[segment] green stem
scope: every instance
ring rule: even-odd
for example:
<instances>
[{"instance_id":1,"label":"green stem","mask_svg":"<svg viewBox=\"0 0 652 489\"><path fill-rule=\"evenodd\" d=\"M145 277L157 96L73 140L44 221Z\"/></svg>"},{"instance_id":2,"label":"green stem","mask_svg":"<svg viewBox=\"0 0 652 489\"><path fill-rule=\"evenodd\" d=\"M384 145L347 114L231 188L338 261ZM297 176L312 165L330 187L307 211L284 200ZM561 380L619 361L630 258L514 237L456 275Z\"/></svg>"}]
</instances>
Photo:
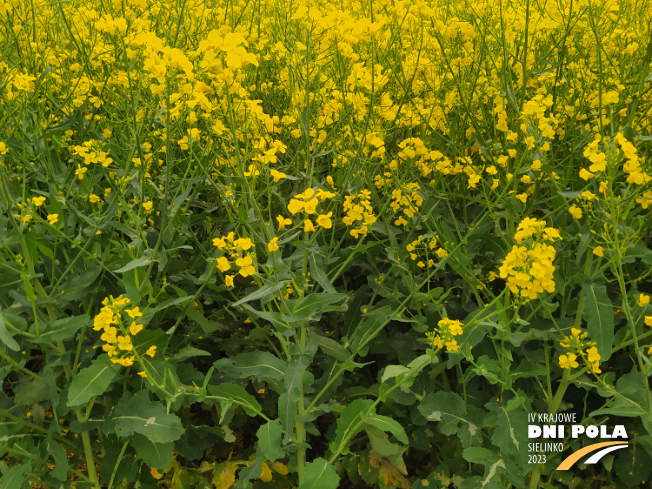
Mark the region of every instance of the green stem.
<instances>
[{"instance_id":1,"label":"green stem","mask_svg":"<svg viewBox=\"0 0 652 489\"><path fill-rule=\"evenodd\" d=\"M564 369L560 384L549 406L548 412L551 414L555 414L567 389L570 384L571 378L571 373L570 369ZM543 465L539 464L534 469L530 480L529 489L537 489L538 487Z\"/></svg>"},{"instance_id":2,"label":"green stem","mask_svg":"<svg viewBox=\"0 0 652 489\"><path fill-rule=\"evenodd\" d=\"M128 441L123 444L121 451L117 460L115 464L109 481L108 488L109 489L111 489L120 463L123 457L125 452L128 445Z\"/></svg>"}]
</instances>

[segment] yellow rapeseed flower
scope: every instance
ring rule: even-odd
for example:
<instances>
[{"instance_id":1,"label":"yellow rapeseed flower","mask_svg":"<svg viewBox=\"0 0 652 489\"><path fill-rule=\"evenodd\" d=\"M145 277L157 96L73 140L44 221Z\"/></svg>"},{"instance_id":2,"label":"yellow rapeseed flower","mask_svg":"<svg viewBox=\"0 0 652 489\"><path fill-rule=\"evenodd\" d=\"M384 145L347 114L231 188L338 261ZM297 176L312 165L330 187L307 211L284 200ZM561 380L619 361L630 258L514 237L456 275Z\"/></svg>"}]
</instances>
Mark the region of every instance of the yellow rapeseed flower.
<instances>
[{"instance_id":1,"label":"yellow rapeseed flower","mask_svg":"<svg viewBox=\"0 0 652 489\"><path fill-rule=\"evenodd\" d=\"M273 237L268 244L268 251L271 252L277 251L279 248L278 244L277 243L279 238L277 237Z\"/></svg>"}]
</instances>

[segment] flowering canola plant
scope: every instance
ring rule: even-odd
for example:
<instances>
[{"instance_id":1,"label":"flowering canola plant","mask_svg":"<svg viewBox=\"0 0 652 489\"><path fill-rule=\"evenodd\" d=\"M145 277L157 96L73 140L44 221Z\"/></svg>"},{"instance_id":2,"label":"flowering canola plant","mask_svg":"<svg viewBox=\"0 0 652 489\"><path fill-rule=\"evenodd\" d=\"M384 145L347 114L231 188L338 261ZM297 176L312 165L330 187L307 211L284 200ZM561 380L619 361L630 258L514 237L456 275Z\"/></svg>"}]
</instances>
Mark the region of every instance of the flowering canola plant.
<instances>
[{"instance_id":1,"label":"flowering canola plant","mask_svg":"<svg viewBox=\"0 0 652 489\"><path fill-rule=\"evenodd\" d=\"M649 378L652 355L652 89L651 9L645 0L359 0L188 0L34 1L0 0L0 379L4 383L0 409L0 486L87 488L150 487L381 487L554 487L597 486L610 479L625 488L642 487L652 476L652 394ZM638 441L613 454L612 462L558 472L555 455L529 457L523 420L535 413L561 414L572 405L586 424L605 423L605 416L624 415Z\"/></svg>"}]
</instances>

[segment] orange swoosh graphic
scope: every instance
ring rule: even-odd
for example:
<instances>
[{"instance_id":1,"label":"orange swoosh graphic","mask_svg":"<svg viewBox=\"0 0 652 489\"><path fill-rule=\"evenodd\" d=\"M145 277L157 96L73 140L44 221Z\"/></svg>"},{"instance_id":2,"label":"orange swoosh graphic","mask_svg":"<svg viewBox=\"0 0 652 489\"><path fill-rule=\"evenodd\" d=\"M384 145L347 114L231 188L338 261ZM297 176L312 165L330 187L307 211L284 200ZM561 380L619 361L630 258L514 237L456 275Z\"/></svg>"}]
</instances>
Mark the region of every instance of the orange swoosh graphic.
<instances>
[{"instance_id":1,"label":"orange swoosh graphic","mask_svg":"<svg viewBox=\"0 0 652 489\"><path fill-rule=\"evenodd\" d=\"M613 445L622 444L628 444L624 441L618 442L605 442L593 444L583 448L573 453L560 463L556 470L568 470L571 466L585 455L601 448Z\"/></svg>"}]
</instances>

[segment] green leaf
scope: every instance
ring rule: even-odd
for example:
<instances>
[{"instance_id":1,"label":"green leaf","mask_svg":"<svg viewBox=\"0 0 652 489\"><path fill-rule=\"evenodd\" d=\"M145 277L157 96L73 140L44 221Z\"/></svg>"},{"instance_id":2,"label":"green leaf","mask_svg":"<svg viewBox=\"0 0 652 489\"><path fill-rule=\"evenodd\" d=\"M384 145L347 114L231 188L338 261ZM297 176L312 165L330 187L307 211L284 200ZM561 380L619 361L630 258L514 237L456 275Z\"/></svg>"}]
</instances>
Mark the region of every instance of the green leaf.
<instances>
[{"instance_id":1,"label":"green leaf","mask_svg":"<svg viewBox=\"0 0 652 489\"><path fill-rule=\"evenodd\" d=\"M320 335L313 330L311 330L310 338L321 350L325 354L334 358L339 361L346 361L351 355L349 351L342 345L338 342L330 338Z\"/></svg>"},{"instance_id":2,"label":"green leaf","mask_svg":"<svg viewBox=\"0 0 652 489\"><path fill-rule=\"evenodd\" d=\"M178 297L171 299L165 301L153 308L147 308L143 313L142 322L147 323L152 319L155 314L171 306L181 304L191 300L193 296L184 296L182 297Z\"/></svg>"},{"instance_id":3,"label":"green leaf","mask_svg":"<svg viewBox=\"0 0 652 489\"><path fill-rule=\"evenodd\" d=\"M132 396L128 394L122 397L116 406L114 414L107 422L109 430L114 431L118 437L126 437L138 433L145 436L154 443L163 443L172 442L180 438L183 431L180 419L175 414L168 414L165 406L159 402L152 402L147 391L141 390Z\"/></svg>"},{"instance_id":4,"label":"green leaf","mask_svg":"<svg viewBox=\"0 0 652 489\"><path fill-rule=\"evenodd\" d=\"M351 347L352 353L358 353L381 331L384 326L388 323L392 308L388 305L370 312L366 314L364 319L357 326L353 334Z\"/></svg>"},{"instance_id":5,"label":"green leaf","mask_svg":"<svg viewBox=\"0 0 652 489\"><path fill-rule=\"evenodd\" d=\"M319 311L319 312L327 306L341 301L346 298L346 294L342 293L338 294L324 293L314 293L300 299L296 299L286 300L285 303L290 311L289 315L283 315L283 320L289 322L296 322L305 320L309 318Z\"/></svg>"},{"instance_id":6,"label":"green leaf","mask_svg":"<svg viewBox=\"0 0 652 489\"><path fill-rule=\"evenodd\" d=\"M402 426L398 422L391 418L377 414L373 414L365 419L365 424L373 426L383 431L392 433L396 438L400 442L407 445L409 441L406 433Z\"/></svg>"},{"instance_id":7,"label":"green leaf","mask_svg":"<svg viewBox=\"0 0 652 489\"><path fill-rule=\"evenodd\" d=\"M39 344L67 340L71 339L77 331L88 324L90 320L90 316L86 315L81 315L45 323L40 335L34 338L30 338L31 342Z\"/></svg>"},{"instance_id":8,"label":"green leaf","mask_svg":"<svg viewBox=\"0 0 652 489\"><path fill-rule=\"evenodd\" d=\"M349 453L348 443L352 437L364 428L364 419L373 402L372 400L362 399L356 399L343 409L337 421L335 436L334 440L330 443L330 450L334 453L338 452L343 455Z\"/></svg>"},{"instance_id":9,"label":"green leaf","mask_svg":"<svg viewBox=\"0 0 652 489\"><path fill-rule=\"evenodd\" d=\"M256 318L261 318L270 322L276 328L281 331L287 331L292 329L291 325L283 320L283 315L279 312L260 311L255 309L247 304L242 305L242 309L252 316Z\"/></svg>"},{"instance_id":10,"label":"green leaf","mask_svg":"<svg viewBox=\"0 0 652 489\"><path fill-rule=\"evenodd\" d=\"M460 397L453 393L442 393L438 392L423 399L422 404L418 409L425 416L432 415L434 420L436 420L438 412L442 422L438 429L443 433L453 431L457 428L456 435L460 440L464 448L482 444L482 434L480 427L483 423L481 415L484 411L475 408L468 412L463 401ZM452 405L446 405L449 401ZM456 426L459 421L459 428Z\"/></svg>"},{"instance_id":11,"label":"green leaf","mask_svg":"<svg viewBox=\"0 0 652 489\"><path fill-rule=\"evenodd\" d=\"M385 381L398 376L399 375L409 372L411 370L407 367L402 365L390 365L385 368L380 382L385 382Z\"/></svg>"},{"instance_id":12,"label":"green leaf","mask_svg":"<svg viewBox=\"0 0 652 489\"><path fill-rule=\"evenodd\" d=\"M652 459L646 450L642 449L634 444L629 444L631 445L623 450L619 450L614 465L614 471L618 481L627 485L623 487L644 487L649 478L652 467Z\"/></svg>"},{"instance_id":13,"label":"green leaf","mask_svg":"<svg viewBox=\"0 0 652 489\"><path fill-rule=\"evenodd\" d=\"M471 447L463 449L462 453L462 457L469 462L472 463L483 464L481 465L490 466L500 459L497 454L485 448L479 447Z\"/></svg>"},{"instance_id":14,"label":"green leaf","mask_svg":"<svg viewBox=\"0 0 652 489\"><path fill-rule=\"evenodd\" d=\"M236 384L225 383L218 386L212 385L208 385L208 390L211 396L215 397L222 402L230 402L242 406L246 413L250 416L254 416L261 411L261 406L255 398L246 391L244 387Z\"/></svg>"},{"instance_id":15,"label":"green leaf","mask_svg":"<svg viewBox=\"0 0 652 489\"><path fill-rule=\"evenodd\" d=\"M337 489L340 479L334 467L328 464L326 460L320 457L305 465L304 470L303 480L298 489Z\"/></svg>"},{"instance_id":16,"label":"green leaf","mask_svg":"<svg viewBox=\"0 0 652 489\"><path fill-rule=\"evenodd\" d=\"M137 454L148 466L153 467L158 470L162 470L166 468L171 461L174 454L174 442L160 443L154 443L144 436L139 434L135 434L132 442Z\"/></svg>"},{"instance_id":17,"label":"green leaf","mask_svg":"<svg viewBox=\"0 0 652 489\"><path fill-rule=\"evenodd\" d=\"M250 294L232 304L231 303L231 307L236 307L247 302L264 298L274 294L291 281L285 280L277 283L269 283Z\"/></svg>"},{"instance_id":18,"label":"green leaf","mask_svg":"<svg viewBox=\"0 0 652 489\"><path fill-rule=\"evenodd\" d=\"M247 482L250 480L259 478L262 474L263 468L262 461L261 457L257 457L250 466L241 469L238 475L238 482L236 488L239 489L245 489L252 486Z\"/></svg>"},{"instance_id":19,"label":"green leaf","mask_svg":"<svg viewBox=\"0 0 652 489\"><path fill-rule=\"evenodd\" d=\"M337 291L324 271L321 255L317 254L315 249L308 247L309 255L308 262L311 275L314 279L322 288L327 293L336 295Z\"/></svg>"},{"instance_id":20,"label":"green leaf","mask_svg":"<svg viewBox=\"0 0 652 489\"><path fill-rule=\"evenodd\" d=\"M279 411L278 416L284 428L288 433L292 432L297 411L298 402L301 395L301 384L306 367L305 363L301 361L295 361L289 364L284 377L283 388L283 393L279 396L278 405Z\"/></svg>"},{"instance_id":21,"label":"green leaf","mask_svg":"<svg viewBox=\"0 0 652 489\"><path fill-rule=\"evenodd\" d=\"M273 462L284 457L285 453L281 446L281 435L283 430L279 420L273 420L259 427L257 433L258 441L258 445L266 459Z\"/></svg>"},{"instance_id":22,"label":"green leaf","mask_svg":"<svg viewBox=\"0 0 652 489\"><path fill-rule=\"evenodd\" d=\"M113 271L115 273L124 273L138 267L149 266L151 263L160 261L158 259L154 259L150 257L148 252L146 251L144 255L137 259L131 261L125 266Z\"/></svg>"},{"instance_id":23,"label":"green leaf","mask_svg":"<svg viewBox=\"0 0 652 489\"><path fill-rule=\"evenodd\" d=\"M89 367L81 370L73 377L68 394L68 406L70 407L83 405L87 402L94 396L103 394L114 379L120 369L120 365L112 364L107 354L103 354L96 358Z\"/></svg>"},{"instance_id":24,"label":"green leaf","mask_svg":"<svg viewBox=\"0 0 652 489\"><path fill-rule=\"evenodd\" d=\"M522 406L520 408L507 411L504 405L495 402L491 402L485 405L491 412L485 417L485 423L487 426L494 427L492 439L492 444L500 448L501 453L501 457L512 462L521 468L521 470L524 474L528 470L526 462L527 458L527 414Z\"/></svg>"},{"instance_id":25,"label":"green leaf","mask_svg":"<svg viewBox=\"0 0 652 489\"><path fill-rule=\"evenodd\" d=\"M191 346L186 346L179 351L173 358L173 359L177 361L200 356L211 356L211 353L207 351L195 348Z\"/></svg>"},{"instance_id":26,"label":"green leaf","mask_svg":"<svg viewBox=\"0 0 652 489\"><path fill-rule=\"evenodd\" d=\"M613 397L607 401L607 406L594 411L589 414L590 417L600 416L604 414L631 417L644 416L648 413L646 408L647 404L646 400L645 387L642 374L638 372L631 372L621 376L616 383L615 388L619 395Z\"/></svg>"},{"instance_id":27,"label":"green leaf","mask_svg":"<svg viewBox=\"0 0 652 489\"><path fill-rule=\"evenodd\" d=\"M5 471L0 479L0 486L3 489L22 489L23 487L27 487L25 473L31 471L31 464L29 461L25 461L22 465L14 465L9 470Z\"/></svg>"},{"instance_id":28,"label":"green leaf","mask_svg":"<svg viewBox=\"0 0 652 489\"><path fill-rule=\"evenodd\" d=\"M5 344L8 348L14 351L19 351L20 347L18 344L9 333L6 328L5 322L2 311L2 307L0 305L0 341Z\"/></svg>"},{"instance_id":29,"label":"green leaf","mask_svg":"<svg viewBox=\"0 0 652 489\"><path fill-rule=\"evenodd\" d=\"M225 358L218 360L213 364L217 370L231 377L238 378L246 378L253 377L257 379L268 381L275 381L279 383L283 381L287 367L287 363L274 355L266 351L259 350L254 352L242 353L230 358Z\"/></svg>"},{"instance_id":30,"label":"green leaf","mask_svg":"<svg viewBox=\"0 0 652 489\"><path fill-rule=\"evenodd\" d=\"M47 444L47 451L53 458L55 467L50 473L54 478L60 481L65 481L67 478L69 466L67 455L63 448L58 443L51 439L48 439Z\"/></svg>"},{"instance_id":31,"label":"green leaf","mask_svg":"<svg viewBox=\"0 0 652 489\"><path fill-rule=\"evenodd\" d=\"M613 307L606 291L605 283L593 282L591 283L585 283L583 287L583 294L585 302L585 313L589 337L593 341L597 342L597 348L601 358L601 362L607 361L611 357L614 335L614 322Z\"/></svg>"},{"instance_id":32,"label":"green leaf","mask_svg":"<svg viewBox=\"0 0 652 489\"><path fill-rule=\"evenodd\" d=\"M459 424L466 422L464 418L467 412L463 399L453 392L438 391L438 392L428 394L420 403L418 407L419 412L428 420L438 422L438 428L443 434L448 436L456 434L459 429Z\"/></svg>"},{"instance_id":33,"label":"green leaf","mask_svg":"<svg viewBox=\"0 0 652 489\"><path fill-rule=\"evenodd\" d=\"M187 316L192 320L199 324L202 329L207 335L212 333L220 329L220 324L216 322L208 320L200 310L193 308L189 308L186 312Z\"/></svg>"},{"instance_id":34,"label":"green leaf","mask_svg":"<svg viewBox=\"0 0 652 489\"><path fill-rule=\"evenodd\" d=\"M369 441L373 450L383 457L390 461L399 472L404 475L408 475L406 466L402 456L404 452L408 450L408 445L403 446L390 442L387 434L379 429L372 426L366 425L365 430L369 438ZM384 469L382 472L388 473Z\"/></svg>"}]
</instances>

